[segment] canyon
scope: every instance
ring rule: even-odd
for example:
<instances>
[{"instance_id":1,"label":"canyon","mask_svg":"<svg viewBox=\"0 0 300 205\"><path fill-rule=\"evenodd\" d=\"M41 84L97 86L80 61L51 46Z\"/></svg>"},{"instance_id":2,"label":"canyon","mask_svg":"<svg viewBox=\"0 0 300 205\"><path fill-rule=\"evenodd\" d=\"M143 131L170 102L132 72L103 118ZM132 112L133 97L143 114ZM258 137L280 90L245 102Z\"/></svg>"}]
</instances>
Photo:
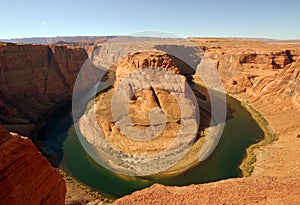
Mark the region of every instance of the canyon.
<instances>
[{"instance_id":1,"label":"canyon","mask_svg":"<svg viewBox=\"0 0 300 205\"><path fill-rule=\"evenodd\" d=\"M267 121L269 126L278 136L278 140L263 146L254 149L255 158L253 171L250 177L239 179L232 179L200 185L193 185L185 187L168 187L161 185L154 185L146 189L117 200L116 204L184 203L189 204L200 203L245 203L276 204L280 203L295 204L300 201L299 195L300 159L300 141L297 137L300 133L300 42L269 42L256 40L238 39L212 39L195 38L187 40L202 49L203 55L208 58L202 58L201 63L204 64L210 60L217 70L225 89L228 93L259 112ZM8 130L24 136L32 137L40 124L46 118L47 114L71 99L74 85L78 72L90 54L91 48L73 47L62 45L22 45L10 43L0 43L0 123ZM17 181L11 180L10 175L14 178L22 177L37 186L41 183L49 183L48 179L53 179L53 184L42 191L41 199L35 199L37 203L42 199L49 202L54 198L61 202L65 195L63 179L59 176L45 159L17 161L8 161L2 164L7 155L3 150L15 150L21 154L29 153L31 157L43 158L33 146L29 140L1 130L1 136L1 184L22 189L22 185L16 186ZM146 62L151 65L151 58L158 58L162 53L151 56L146 53L140 53L123 59L116 67L124 67L128 64L142 65ZM20 162L24 167L17 168L25 171L31 166L46 171L25 177L21 172L12 171L7 168L11 164L17 167ZM168 53L171 48L161 43L157 42L148 46ZM129 70L116 70L117 79L124 77ZM7 200L14 196L14 192L2 192L7 196L1 196L1 200ZM98 63L103 65L108 64L116 53L112 53L109 57ZM137 97L151 96L152 90L140 93ZM149 105L142 105L146 108L156 101L153 95L149 100ZM98 115L99 122L104 126L106 122ZM34 179L48 174L49 178ZM137 101L133 108L142 106ZM201 81L200 77L195 75L193 79ZM59 187L54 193L51 186ZM42 166L34 163L44 161ZM188 62L191 67L197 62ZM173 100L164 95L168 102ZM95 45L94 50L104 42ZM135 113L132 118L142 113ZM176 61L172 67L176 69ZM15 190L20 195L21 190ZM169 57L164 57L167 62ZM159 101L164 103L163 99ZM27 149L23 147L32 147Z\"/></svg>"}]
</instances>

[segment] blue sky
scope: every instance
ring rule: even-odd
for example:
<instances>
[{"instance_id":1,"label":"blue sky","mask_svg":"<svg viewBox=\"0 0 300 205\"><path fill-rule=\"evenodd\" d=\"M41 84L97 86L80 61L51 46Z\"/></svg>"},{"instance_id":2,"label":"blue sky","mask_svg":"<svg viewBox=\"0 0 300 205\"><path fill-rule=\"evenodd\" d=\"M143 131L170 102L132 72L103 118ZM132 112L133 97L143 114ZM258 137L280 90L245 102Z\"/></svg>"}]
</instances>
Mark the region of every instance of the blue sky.
<instances>
[{"instance_id":1,"label":"blue sky","mask_svg":"<svg viewBox=\"0 0 300 205\"><path fill-rule=\"evenodd\" d=\"M0 14L0 39L27 37L42 37L63 36L86 35L126 35L137 32L146 31L158 31L171 33L183 37L199 36L202 37L251 37L281 39L300 39L300 1L296 0L254 0L248 1L240 0L208 0L204 1L200 0L187 0L183 1L169 0L109 0L105 1L99 0L87 0L83 1L69 0L53 0L49 1L35 0L6 0L0 2L1 11Z\"/></svg>"}]
</instances>

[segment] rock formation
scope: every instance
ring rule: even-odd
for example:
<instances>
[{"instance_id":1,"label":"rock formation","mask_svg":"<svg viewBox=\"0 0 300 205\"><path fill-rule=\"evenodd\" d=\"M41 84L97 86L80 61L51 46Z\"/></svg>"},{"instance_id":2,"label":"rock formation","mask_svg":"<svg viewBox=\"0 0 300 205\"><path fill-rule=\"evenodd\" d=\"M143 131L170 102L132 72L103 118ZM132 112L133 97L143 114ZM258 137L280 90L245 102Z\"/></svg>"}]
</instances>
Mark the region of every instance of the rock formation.
<instances>
[{"instance_id":1,"label":"rock formation","mask_svg":"<svg viewBox=\"0 0 300 205\"><path fill-rule=\"evenodd\" d=\"M118 149L131 154L152 153L153 151L158 152L165 149L172 143L176 136L176 134L179 130L179 125L176 121L180 121L180 109L174 97L168 92L156 87L148 87L139 91L133 96L129 106L129 116L133 124L141 129L145 129L152 124L149 120L149 113L152 109L160 107L168 116L168 121L166 127L166 129L161 137L154 140L153 144L149 145L149 142L139 142L123 136L123 135L114 123L114 122L110 113L111 109L102 109L107 106L102 103L106 101L106 105L112 104L107 102L107 100L103 99L99 100L96 106L102 108L96 110L96 115L98 122L109 142L115 146ZM153 67L159 68L160 67L175 73L180 73L179 69L165 53L159 52L154 52L150 53L138 53L127 56L116 64L116 81L114 85L115 89L118 86L119 82L133 72L138 69ZM161 147L162 143L167 147ZM185 82L184 76L182 81ZM107 97L110 95L104 95Z\"/></svg>"},{"instance_id":2,"label":"rock formation","mask_svg":"<svg viewBox=\"0 0 300 205\"><path fill-rule=\"evenodd\" d=\"M215 64L221 77L227 91L233 93L238 93L236 97L248 104L249 104L266 118L269 124L279 135L279 140L268 146L256 151L256 161L253 175L281 176L290 175L300 175L300 163L299 158L300 152L299 148L300 142L296 138L300 128L300 68L300 55L299 42L269 42L249 40L213 39L194 39L193 41L199 45L206 47L206 53ZM278 66L274 67L274 61Z\"/></svg>"},{"instance_id":3,"label":"rock formation","mask_svg":"<svg viewBox=\"0 0 300 205\"><path fill-rule=\"evenodd\" d=\"M66 190L66 186L62 176L58 173L35 147L29 138L21 136L17 134L11 134L0 125L0 204L50 204L48 205L57 204L64 204Z\"/></svg>"},{"instance_id":4,"label":"rock formation","mask_svg":"<svg viewBox=\"0 0 300 205\"><path fill-rule=\"evenodd\" d=\"M245 40L217 39L192 39L193 42L202 47L205 47L205 53L215 65L224 84L226 91L236 93L246 92L246 90L252 87L256 87L256 84L263 79L268 79L269 83L273 79L280 79L283 73L282 70L286 70L291 66L293 62L297 60L300 54L300 50L297 44L268 43L263 41Z\"/></svg>"},{"instance_id":5,"label":"rock formation","mask_svg":"<svg viewBox=\"0 0 300 205\"><path fill-rule=\"evenodd\" d=\"M231 179L199 185L192 185L184 187L169 187L157 184L155 184L150 187L119 199L114 202L115 205L128 205L133 204L137 205L152 204L172 204L176 205L185 204L189 205L200 204L277 204L293 204L295 205L299 203L300 185L300 177L281 178L269 177L253 177L247 178Z\"/></svg>"},{"instance_id":6,"label":"rock formation","mask_svg":"<svg viewBox=\"0 0 300 205\"><path fill-rule=\"evenodd\" d=\"M187 91L188 85L185 76L181 75L181 70L165 52L159 51L150 51L148 52L139 52L128 55L123 58L114 65L116 72L116 80L112 89L99 95L93 109L91 109L80 119L79 124L82 133L87 141L103 150L107 149L105 145L104 138L115 149L114 154L109 154L111 148L104 152L109 155L110 164L117 166L121 166L120 171L124 167L131 166L124 163L124 158L129 158L133 156L140 169L142 166L144 170L151 170L148 174L160 171L153 171L155 167L164 170L164 166L169 167L168 163L181 158L176 155L186 151L185 144L189 144L195 140L198 129L196 119L192 119L195 113L198 113L198 108L196 102L184 101L190 93ZM158 167L158 161L155 159L153 165L150 160L152 156L158 158L162 157L168 162ZM103 133L104 140L95 132L96 127L100 127ZM91 122L93 118L94 109L98 124L93 127ZM120 152L121 159L114 159L113 156ZM169 154L170 150L177 149L180 147L180 151ZM165 114L167 120L160 119L160 114ZM186 107L179 107L179 101ZM122 113L128 106L128 113ZM133 124L127 123L126 118ZM144 76L151 76L155 78L148 78ZM196 155L194 160L198 161ZM149 114L153 119L149 119ZM159 130L164 130L160 134ZM141 159L136 158L140 155ZM141 139L136 139L140 137L144 137ZM163 156L157 155L163 153ZM173 143L178 146L174 147ZM165 127L161 126L165 123ZM125 99L128 98L127 103Z\"/></svg>"},{"instance_id":7,"label":"rock formation","mask_svg":"<svg viewBox=\"0 0 300 205\"><path fill-rule=\"evenodd\" d=\"M81 48L69 48L65 46L31 45L20 45L9 43L0 43L0 50L0 123L9 130L27 136L31 135L36 126L45 115L67 100L70 100L73 90L74 82L81 67L87 58L87 53L85 49Z\"/></svg>"}]
</instances>

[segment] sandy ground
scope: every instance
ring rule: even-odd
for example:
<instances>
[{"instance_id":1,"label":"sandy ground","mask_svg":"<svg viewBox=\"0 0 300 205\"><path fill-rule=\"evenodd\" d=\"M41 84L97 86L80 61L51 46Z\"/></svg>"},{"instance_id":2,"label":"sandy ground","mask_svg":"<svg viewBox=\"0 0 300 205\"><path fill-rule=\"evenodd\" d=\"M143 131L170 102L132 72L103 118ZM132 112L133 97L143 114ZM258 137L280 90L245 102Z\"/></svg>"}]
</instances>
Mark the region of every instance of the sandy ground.
<instances>
[{"instance_id":1,"label":"sandy ground","mask_svg":"<svg viewBox=\"0 0 300 205\"><path fill-rule=\"evenodd\" d=\"M265 117L270 124L279 134L279 139L272 144L262 148L256 151L257 155L257 162L253 165L255 166L253 174L255 176L263 175L264 176L300 176L300 138L297 137L300 132L300 111L291 110L270 115L266 115ZM265 110L259 110L263 114Z\"/></svg>"},{"instance_id":2,"label":"sandy ground","mask_svg":"<svg viewBox=\"0 0 300 205\"><path fill-rule=\"evenodd\" d=\"M94 191L90 188L79 182L75 179L73 177L66 175L63 171L59 170L60 174L64 177L67 189L67 191L65 199L65 204L68 205L80 205L91 204L89 205L98 204L108 204L112 203L114 199L112 197L100 194L100 193Z\"/></svg>"},{"instance_id":3,"label":"sandy ground","mask_svg":"<svg viewBox=\"0 0 300 205\"><path fill-rule=\"evenodd\" d=\"M65 204L70 205L82 205L86 204L91 201L95 201L97 199L91 195L82 188L80 188L75 184L67 180L64 181L66 181L67 191L65 200Z\"/></svg>"}]
</instances>

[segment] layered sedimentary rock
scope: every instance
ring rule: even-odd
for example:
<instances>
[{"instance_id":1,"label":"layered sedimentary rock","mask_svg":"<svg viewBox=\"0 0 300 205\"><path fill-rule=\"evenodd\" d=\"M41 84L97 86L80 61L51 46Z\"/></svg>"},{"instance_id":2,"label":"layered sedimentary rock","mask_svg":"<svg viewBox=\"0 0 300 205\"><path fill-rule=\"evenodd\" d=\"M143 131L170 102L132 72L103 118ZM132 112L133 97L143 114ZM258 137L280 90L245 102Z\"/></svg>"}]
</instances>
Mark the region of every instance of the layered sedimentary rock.
<instances>
[{"instance_id":1,"label":"layered sedimentary rock","mask_svg":"<svg viewBox=\"0 0 300 205\"><path fill-rule=\"evenodd\" d=\"M192 118L199 111L195 101L185 101L192 93L187 83L186 77L181 74L181 70L165 52L159 51L150 51L148 52L140 52L127 55L115 64L116 80L112 89L99 95L93 108L86 112L79 122L81 132L88 141L102 150L108 149L106 153L111 163L115 167L119 166L120 170L129 165L124 164L125 158L136 163L139 168L132 169L137 170L141 169L140 175L155 173L162 169L169 167L168 163L180 158L179 155L187 149L186 144L188 145L194 141L198 131L197 120ZM168 161L161 166L157 165L159 158L166 158L160 161ZM96 132L98 126L103 131L103 137L100 137L100 133ZM121 156L119 161L112 156L118 155L119 151ZM93 127L92 119L97 120L97 124ZM109 141L108 142L110 149L105 146L105 140ZM156 157L153 164L150 159L151 156ZM95 118L92 117L95 108ZM108 154L114 149L113 154ZM155 154L165 154L161 156ZM158 171L153 171L158 167ZM125 111L128 106L128 112ZM163 114L165 119L161 118ZM151 170L149 173L145 170ZM179 106L180 102L183 107ZM177 149L178 152L172 151Z\"/></svg>"},{"instance_id":2,"label":"layered sedimentary rock","mask_svg":"<svg viewBox=\"0 0 300 205\"><path fill-rule=\"evenodd\" d=\"M236 93L245 92L249 88L258 86L256 84L263 79L266 79L270 81L274 79L280 80L282 77L283 70L287 70L292 64L293 62L297 60L300 54L300 50L297 46L297 44L293 44L269 43L262 41L219 39L193 39L192 41L200 46L205 47L205 53L215 65L215 67L218 71L220 76L227 91Z\"/></svg>"},{"instance_id":3,"label":"layered sedimentary rock","mask_svg":"<svg viewBox=\"0 0 300 205\"><path fill-rule=\"evenodd\" d=\"M283 176L288 175L300 175L300 162L299 158L300 152L299 146L300 141L297 137L300 132L300 73L300 55L299 42L270 42L247 40L215 39L194 39L195 43L206 47L206 53L214 63L217 69L227 91L233 93L239 93L235 96L249 104L263 115L267 119L268 123L279 135L279 139L271 145L262 148L256 151L256 161L253 175Z\"/></svg>"},{"instance_id":4,"label":"layered sedimentary rock","mask_svg":"<svg viewBox=\"0 0 300 205\"><path fill-rule=\"evenodd\" d=\"M103 99L106 105L103 104L102 99L98 100L99 109L96 110L96 115L98 122L109 142L114 145L118 149L130 154L152 153L162 151L173 142L176 137L176 133L179 131L180 123L176 123L180 121L180 109L176 100L170 93L173 90L166 91L157 87L151 87L149 83L150 87L146 87L133 94L134 91L128 95L133 95L130 101L129 108L129 117L134 125L139 129L145 129L152 124L149 119L149 113L153 108L160 108L169 117L164 131L160 137L153 140L153 143L138 141L125 137L117 126L112 118L111 110L105 107L111 105L111 101L110 103ZM138 53L127 56L116 64L116 81L114 85L115 89L124 78L128 77L128 75L138 69L147 68L145 69L158 68L165 68L175 74L180 72L180 70L166 54L162 52L153 52ZM183 83L186 79L182 76ZM137 78L142 78L142 76L138 76ZM179 84L179 82L175 82L174 84ZM109 97L109 94L104 96Z\"/></svg>"},{"instance_id":5,"label":"layered sedimentary rock","mask_svg":"<svg viewBox=\"0 0 300 205\"><path fill-rule=\"evenodd\" d=\"M250 177L252 178L232 179L200 185L192 185L184 187L169 187L157 184L143 190L135 192L116 201L112 204L126 205L133 204L139 205L152 204L191 204L189 205L198 204L275 204L299 204L300 184L300 177L286 177L282 178L268 177Z\"/></svg>"},{"instance_id":6,"label":"layered sedimentary rock","mask_svg":"<svg viewBox=\"0 0 300 205\"><path fill-rule=\"evenodd\" d=\"M47 204L51 205L54 204L64 204L64 202L66 191L66 186L62 176L58 173L35 147L30 139L21 136L17 134L11 134L0 125L0 204Z\"/></svg>"},{"instance_id":7,"label":"layered sedimentary rock","mask_svg":"<svg viewBox=\"0 0 300 205\"><path fill-rule=\"evenodd\" d=\"M30 136L41 118L54 109L63 102L70 99L72 95L75 80L80 69L88 56L86 50L82 48L69 48L65 46L31 45L18 45L10 43L0 43L0 122L9 130L26 136Z\"/></svg>"}]
</instances>

